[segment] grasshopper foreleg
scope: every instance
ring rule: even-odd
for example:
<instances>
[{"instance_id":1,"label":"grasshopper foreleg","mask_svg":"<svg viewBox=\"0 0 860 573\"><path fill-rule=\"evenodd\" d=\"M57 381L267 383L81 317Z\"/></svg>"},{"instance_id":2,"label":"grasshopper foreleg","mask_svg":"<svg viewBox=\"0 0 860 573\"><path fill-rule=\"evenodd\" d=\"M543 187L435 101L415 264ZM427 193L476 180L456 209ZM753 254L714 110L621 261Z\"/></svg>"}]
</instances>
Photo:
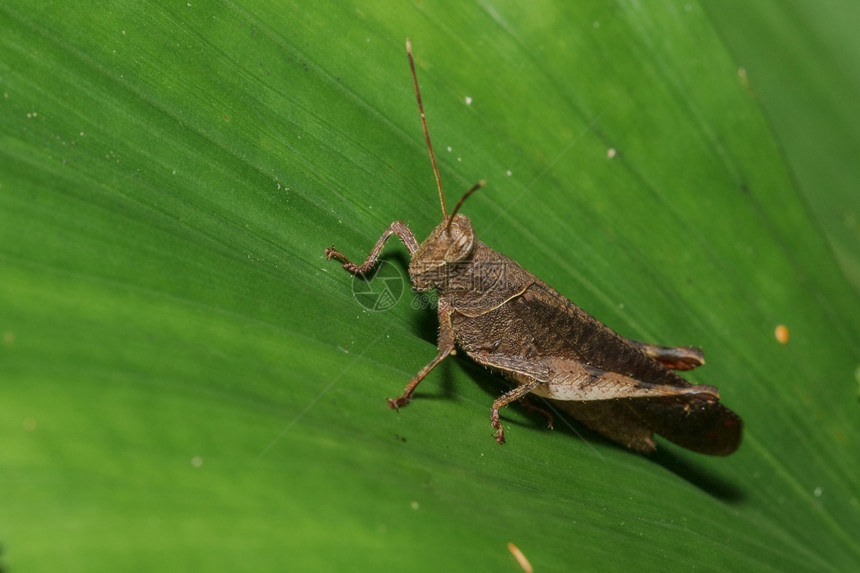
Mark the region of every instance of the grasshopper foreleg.
<instances>
[{"instance_id":1,"label":"grasshopper foreleg","mask_svg":"<svg viewBox=\"0 0 860 573\"><path fill-rule=\"evenodd\" d=\"M414 390L427 374L449 355L456 353L451 315L453 310L449 303L443 298L439 298L438 303L439 330L438 343L438 353L436 357L420 371L409 383L405 388L403 393L398 399L388 399L388 405L393 409L397 409L408 404L411 401Z\"/></svg>"},{"instance_id":2,"label":"grasshopper foreleg","mask_svg":"<svg viewBox=\"0 0 860 573\"><path fill-rule=\"evenodd\" d=\"M409 251L412 256L417 250L419 245L413 233L403 221L394 221L386 230L379 239L362 265L357 265L349 261L346 256L333 248L326 248L325 253L327 259L338 259L342 264L343 268L353 274L364 274L373 267L384 245L392 234L397 235Z\"/></svg>"}]
</instances>

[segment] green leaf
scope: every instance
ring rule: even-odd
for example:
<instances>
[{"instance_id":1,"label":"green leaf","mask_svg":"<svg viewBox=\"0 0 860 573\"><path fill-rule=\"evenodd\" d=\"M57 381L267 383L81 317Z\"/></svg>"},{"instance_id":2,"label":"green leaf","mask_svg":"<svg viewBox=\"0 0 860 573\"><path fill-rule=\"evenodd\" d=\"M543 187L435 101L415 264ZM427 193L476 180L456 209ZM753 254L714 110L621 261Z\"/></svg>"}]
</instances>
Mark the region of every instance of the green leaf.
<instances>
[{"instance_id":1,"label":"green leaf","mask_svg":"<svg viewBox=\"0 0 860 573\"><path fill-rule=\"evenodd\" d=\"M854 95L859 88L856 71L860 69L860 46L854 24L860 16L860 4L840 0L811 3L800 0L748 2L729 1L705 2L708 12L735 58L752 80L755 91L779 141L798 186L831 245L838 262L855 289L860 289L860 194L856 193L857 169L855 158L860 154L860 119Z\"/></svg>"},{"instance_id":2,"label":"green leaf","mask_svg":"<svg viewBox=\"0 0 860 573\"><path fill-rule=\"evenodd\" d=\"M859 179L856 164L836 171L783 140L801 103L782 116L757 97L756 69L771 70L783 60L730 44L733 19L718 7L679 2L540 2L534 3L119 3L95 7L7 3L0 7L0 436L0 542L3 564L14 570L518 570L507 543L517 544L537 570L851 570L860 560L854 536L860 525L857 373L860 320L851 219L857 197L832 192L849 210L806 209L811 173L842 183ZM719 386L724 402L746 420L745 443L731 458L707 458L662 442L652 458L634 455L569 422L547 432L538 417L514 406L502 412L509 443L499 448L492 439L488 409L505 384L460 356L430 374L410 406L394 414L384 403L435 355L436 318L406 286L407 252L392 241L383 259L404 280L402 296L390 311L369 312L355 300L353 279L322 254L331 244L359 260L393 219L404 220L421 239L442 219L403 50L406 35L412 38L425 107L450 204L477 179L489 183L464 206L482 240L511 257L623 335L664 344L703 346L709 363L688 378ZM784 17L812 44L819 29L794 11ZM732 54L756 53L745 84ZM818 72L837 86L848 74L831 62ZM745 22L774 22L770 3ZM856 114L843 124L846 141L856 141ZM772 333L787 324L792 339L782 346ZM798 85L819 81L804 63ZM837 216L847 230L822 231Z\"/></svg>"}]
</instances>

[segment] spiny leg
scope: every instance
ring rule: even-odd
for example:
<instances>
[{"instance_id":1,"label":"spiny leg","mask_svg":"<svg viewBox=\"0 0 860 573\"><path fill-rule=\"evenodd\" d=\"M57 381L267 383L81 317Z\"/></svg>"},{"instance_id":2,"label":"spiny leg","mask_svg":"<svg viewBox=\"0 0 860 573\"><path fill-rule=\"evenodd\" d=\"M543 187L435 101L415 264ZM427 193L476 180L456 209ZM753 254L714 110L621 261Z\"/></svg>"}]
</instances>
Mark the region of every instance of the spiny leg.
<instances>
[{"instance_id":1,"label":"spiny leg","mask_svg":"<svg viewBox=\"0 0 860 573\"><path fill-rule=\"evenodd\" d=\"M678 370L690 370L702 365L705 363L704 356L702 350L694 347L677 347L663 346L645 343L633 340L629 340L648 356L656 360L671 369Z\"/></svg>"},{"instance_id":2,"label":"spiny leg","mask_svg":"<svg viewBox=\"0 0 860 573\"><path fill-rule=\"evenodd\" d=\"M412 256L417 250L419 245L414 235L405 223L401 221L394 221L386 230L379 239L363 264L357 265L349 261L346 256L333 248L326 248L325 253L327 259L338 259L342 264L343 268L353 274L361 274L365 273L373 267L384 245L389 238L393 234L397 235L407 248Z\"/></svg>"},{"instance_id":3,"label":"spiny leg","mask_svg":"<svg viewBox=\"0 0 860 573\"><path fill-rule=\"evenodd\" d=\"M448 302L443 298L439 298L438 303L439 331L438 344L438 353L436 357L420 371L409 383L405 388L403 393L398 399L388 399L388 404L391 409L398 409L406 405L411 401L414 390L427 374L449 355L456 354L454 340L453 329L451 321L451 316L453 309Z\"/></svg>"},{"instance_id":4,"label":"spiny leg","mask_svg":"<svg viewBox=\"0 0 860 573\"><path fill-rule=\"evenodd\" d=\"M522 398L542 383L538 381L532 381L519 385L496 400L493 404L491 414L491 426L496 429L495 438L499 444L505 443L504 433L499 414L499 409L514 401Z\"/></svg>"}]
</instances>

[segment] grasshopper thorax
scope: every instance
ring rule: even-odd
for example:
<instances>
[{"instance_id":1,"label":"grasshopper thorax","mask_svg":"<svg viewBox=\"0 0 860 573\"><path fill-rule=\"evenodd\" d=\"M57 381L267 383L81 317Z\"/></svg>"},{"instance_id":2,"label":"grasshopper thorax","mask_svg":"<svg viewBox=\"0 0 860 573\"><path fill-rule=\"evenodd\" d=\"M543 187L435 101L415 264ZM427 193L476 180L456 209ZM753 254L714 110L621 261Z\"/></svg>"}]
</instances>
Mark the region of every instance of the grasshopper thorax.
<instances>
[{"instance_id":1,"label":"grasshopper thorax","mask_svg":"<svg viewBox=\"0 0 860 573\"><path fill-rule=\"evenodd\" d=\"M455 266L469 261L473 253L476 242L476 236L471 222L467 216L455 213L452 219L445 219L436 227L413 255L409 268L410 277L414 288L418 291L424 291L434 288L444 289L446 285L446 280Z\"/></svg>"}]
</instances>

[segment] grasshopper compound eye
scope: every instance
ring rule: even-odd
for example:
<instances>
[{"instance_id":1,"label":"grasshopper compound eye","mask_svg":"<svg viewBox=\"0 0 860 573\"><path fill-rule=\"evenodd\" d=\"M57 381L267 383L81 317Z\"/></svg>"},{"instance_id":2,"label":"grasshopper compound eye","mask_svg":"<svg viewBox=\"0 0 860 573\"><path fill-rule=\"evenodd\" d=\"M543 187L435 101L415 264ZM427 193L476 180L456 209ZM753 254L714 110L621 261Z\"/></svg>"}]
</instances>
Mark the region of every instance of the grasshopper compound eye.
<instances>
[{"instance_id":1,"label":"grasshopper compound eye","mask_svg":"<svg viewBox=\"0 0 860 573\"><path fill-rule=\"evenodd\" d=\"M447 239L448 246L444 256L445 263L455 263L463 261L468 258L472 252L475 241L475 234L470 220L463 215L456 215L451 218L446 226L446 231L443 236Z\"/></svg>"}]
</instances>

